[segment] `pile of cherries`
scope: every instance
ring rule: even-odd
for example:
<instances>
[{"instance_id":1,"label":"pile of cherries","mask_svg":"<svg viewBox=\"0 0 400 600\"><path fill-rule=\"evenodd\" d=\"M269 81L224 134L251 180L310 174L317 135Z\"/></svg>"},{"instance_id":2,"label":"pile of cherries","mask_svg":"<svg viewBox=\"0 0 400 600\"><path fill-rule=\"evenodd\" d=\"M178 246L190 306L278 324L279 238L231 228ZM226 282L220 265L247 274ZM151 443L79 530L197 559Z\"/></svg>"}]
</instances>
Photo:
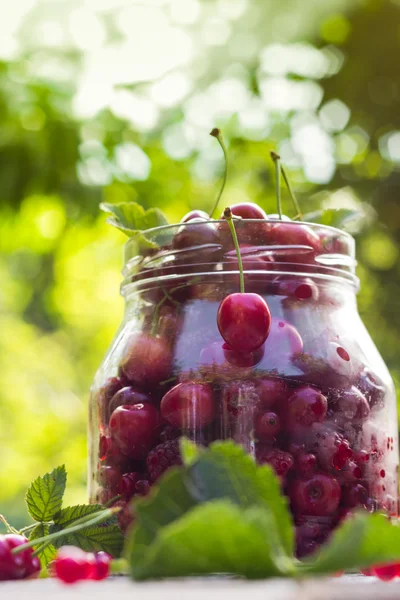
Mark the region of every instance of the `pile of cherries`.
<instances>
[{"instance_id":1,"label":"pile of cherries","mask_svg":"<svg viewBox=\"0 0 400 600\"><path fill-rule=\"evenodd\" d=\"M396 510L396 447L395 434L376 424L385 408L386 387L364 358L363 349L346 327L354 309L354 293L345 281L315 276L325 270L317 258L325 254L341 258L351 254L345 233L269 216L257 205L246 203L233 206L214 222L207 214L196 210L184 217L173 238L157 251L148 251L133 279L140 293L136 309L142 316L141 323L128 321L115 353L119 356L117 368L95 393L99 434L97 491L92 499L104 503L114 501L125 508L119 519L123 529L130 524L129 500L134 496L147 494L152 484L171 466L181 463L178 438L184 434L204 446L219 439L232 439L241 444L261 464L270 464L275 469L289 498L296 527L298 556L312 553L350 511L358 507L371 512L379 508L393 514Z\"/></svg>"},{"instance_id":2,"label":"pile of cherries","mask_svg":"<svg viewBox=\"0 0 400 600\"><path fill-rule=\"evenodd\" d=\"M20 546L24 545L28 540L23 535L11 534L0 535L0 581L26 579L36 577L40 570L40 562L38 557L34 556L34 550L30 548L25 549L15 555L12 551Z\"/></svg>"},{"instance_id":3,"label":"pile of cherries","mask_svg":"<svg viewBox=\"0 0 400 600\"><path fill-rule=\"evenodd\" d=\"M71 584L86 580L90 580L99 581L107 578L110 573L111 556L104 552L92 553L86 552L74 546L62 546L59 550L55 559L51 565L51 571L60 580L67 584Z\"/></svg>"}]
</instances>

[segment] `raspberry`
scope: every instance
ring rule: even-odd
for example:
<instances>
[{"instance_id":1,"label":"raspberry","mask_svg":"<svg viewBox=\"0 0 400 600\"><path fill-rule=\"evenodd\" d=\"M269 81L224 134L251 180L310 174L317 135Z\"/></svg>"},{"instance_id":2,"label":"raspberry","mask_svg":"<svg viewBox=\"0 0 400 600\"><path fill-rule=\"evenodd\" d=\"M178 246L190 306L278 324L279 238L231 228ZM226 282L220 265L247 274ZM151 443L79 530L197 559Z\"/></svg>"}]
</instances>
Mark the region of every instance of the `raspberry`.
<instances>
[{"instance_id":1,"label":"raspberry","mask_svg":"<svg viewBox=\"0 0 400 600\"><path fill-rule=\"evenodd\" d=\"M285 477L288 472L293 466L293 457L289 453L276 449L265 448L261 448L257 450L257 463L262 464L269 463L277 475L282 478Z\"/></svg>"},{"instance_id":2,"label":"raspberry","mask_svg":"<svg viewBox=\"0 0 400 600\"><path fill-rule=\"evenodd\" d=\"M149 474L152 481L156 481L168 468L174 465L182 465L182 460L180 455L179 440L170 440L155 447L147 456L147 465Z\"/></svg>"},{"instance_id":3,"label":"raspberry","mask_svg":"<svg viewBox=\"0 0 400 600\"><path fill-rule=\"evenodd\" d=\"M113 504L113 507L119 507L122 509L117 515L118 523L122 531L125 532L133 521L133 516L131 511L129 502L123 500L119 500Z\"/></svg>"}]
</instances>

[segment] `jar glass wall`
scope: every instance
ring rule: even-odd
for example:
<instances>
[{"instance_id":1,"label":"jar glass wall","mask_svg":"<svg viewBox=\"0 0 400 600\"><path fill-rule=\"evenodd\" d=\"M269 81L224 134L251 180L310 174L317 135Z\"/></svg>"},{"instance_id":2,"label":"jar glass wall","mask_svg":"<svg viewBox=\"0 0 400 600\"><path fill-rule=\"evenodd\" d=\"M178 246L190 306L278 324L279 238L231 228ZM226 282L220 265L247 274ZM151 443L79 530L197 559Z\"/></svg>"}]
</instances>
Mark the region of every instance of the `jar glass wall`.
<instances>
[{"instance_id":1,"label":"jar glass wall","mask_svg":"<svg viewBox=\"0 0 400 600\"><path fill-rule=\"evenodd\" d=\"M260 464L269 463L281 479L283 490L289 497L295 523L299 557L314 551L351 509L397 511L397 468L398 458L396 402L392 380L357 312L354 241L349 235L333 228L291 222L245 220L236 223L245 273L246 291L259 293L266 300L272 315L271 331L264 345L253 353L237 353L226 345L217 328L218 305L228 294L239 291L239 275L236 255L226 222L198 223L163 227L146 232L146 240L133 238L126 244L123 292L126 302L125 318L98 372L92 388L90 412L90 500L106 504L119 495L118 503L125 503L135 495L144 495L167 468L180 462L178 438L183 435L205 446L213 441L231 439L242 445ZM120 520L124 528L129 522L128 507Z\"/></svg>"}]
</instances>

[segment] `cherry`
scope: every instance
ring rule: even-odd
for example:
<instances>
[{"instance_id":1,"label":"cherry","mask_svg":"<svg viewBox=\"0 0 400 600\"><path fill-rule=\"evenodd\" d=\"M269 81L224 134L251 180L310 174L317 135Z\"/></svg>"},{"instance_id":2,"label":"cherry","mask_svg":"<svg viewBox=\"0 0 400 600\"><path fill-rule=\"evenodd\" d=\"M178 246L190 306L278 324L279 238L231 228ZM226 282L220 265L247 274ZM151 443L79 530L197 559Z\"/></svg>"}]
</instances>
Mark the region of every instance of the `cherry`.
<instances>
[{"instance_id":1,"label":"cherry","mask_svg":"<svg viewBox=\"0 0 400 600\"><path fill-rule=\"evenodd\" d=\"M230 207L233 215L239 217L243 219L262 219L267 220L268 216L263 209L254 203L248 202L244 202L235 204ZM224 213L222 213L220 218L224 220L225 216Z\"/></svg>"},{"instance_id":2,"label":"cherry","mask_svg":"<svg viewBox=\"0 0 400 600\"><path fill-rule=\"evenodd\" d=\"M365 487L359 483L355 484L346 485L342 487L342 497L341 502L343 506L350 508L354 508L357 506L363 506L367 504L368 497L368 493Z\"/></svg>"},{"instance_id":3,"label":"cherry","mask_svg":"<svg viewBox=\"0 0 400 600\"><path fill-rule=\"evenodd\" d=\"M91 555L93 560L90 560L90 570L87 579L99 581L105 579L109 576L110 572L110 568L111 556L105 552L101 551Z\"/></svg>"},{"instance_id":4,"label":"cherry","mask_svg":"<svg viewBox=\"0 0 400 600\"><path fill-rule=\"evenodd\" d=\"M131 386L126 386L119 390L112 398L109 404L109 415L111 415L114 410L120 406L125 405L131 405L143 403L147 403L151 402L150 397L146 394L142 392L137 390Z\"/></svg>"},{"instance_id":5,"label":"cherry","mask_svg":"<svg viewBox=\"0 0 400 600\"><path fill-rule=\"evenodd\" d=\"M258 398L256 393L254 384L250 381L232 381L224 385L222 392L220 408L220 417L222 428L222 437L235 439L239 443L246 443L250 438L250 434L253 428L257 405Z\"/></svg>"},{"instance_id":6,"label":"cherry","mask_svg":"<svg viewBox=\"0 0 400 600\"><path fill-rule=\"evenodd\" d=\"M266 441L273 440L277 435L281 429L280 422L279 418L277 414L273 412L263 412L258 414L255 424L255 434L258 439L262 441Z\"/></svg>"},{"instance_id":7,"label":"cherry","mask_svg":"<svg viewBox=\"0 0 400 600\"><path fill-rule=\"evenodd\" d=\"M114 466L102 465L98 472L98 480L101 485L109 489L116 490L119 483L121 477L121 473L120 469Z\"/></svg>"},{"instance_id":8,"label":"cherry","mask_svg":"<svg viewBox=\"0 0 400 600\"><path fill-rule=\"evenodd\" d=\"M193 210L189 212L181 219L181 223L185 223L190 221L194 219L202 219L209 220L209 216L205 211L201 210Z\"/></svg>"},{"instance_id":9,"label":"cherry","mask_svg":"<svg viewBox=\"0 0 400 600\"><path fill-rule=\"evenodd\" d=\"M268 269L268 263L270 263L274 260L270 254L261 254L261 247L248 244L240 244L240 251L245 278L246 288L250 291L259 292L267 288L268 282L264 273L260 274L247 274L246 271L264 271ZM225 253L223 266L225 270L239 270L239 265L235 249ZM240 278L238 275L235 279L239 285L240 283Z\"/></svg>"},{"instance_id":10,"label":"cherry","mask_svg":"<svg viewBox=\"0 0 400 600\"><path fill-rule=\"evenodd\" d=\"M310 426L316 422L322 422L326 416L328 403L326 398L319 390L309 386L303 386L294 391L287 401L285 412L285 425L289 431L293 431L299 426Z\"/></svg>"},{"instance_id":11,"label":"cherry","mask_svg":"<svg viewBox=\"0 0 400 600\"><path fill-rule=\"evenodd\" d=\"M173 239L172 244L173 248L179 250L198 247L205 245L214 245L216 250L220 250L220 240L219 233L214 223L208 219L200 218L193 218L179 228Z\"/></svg>"},{"instance_id":12,"label":"cherry","mask_svg":"<svg viewBox=\"0 0 400 600\"><path fill-rule=\"evenodd\" d=\"M312 475L309 479L297 479L293 481L290 487L290 496L293 509L295 513L313 516L326 516L330 515L336 511L340 503L341 491L340 485L334 477L321 473L317 473Z\"/></svg>"},{"instance_id":13,"label":"cherry","mask_svg":"<svg viewBox=\"0 0 400 600\"><path fill-rule=\"evenodd\" d=\"M289 394L289 389L285 380L277 377L273 377L269 378L264 378L255 381L257 395L258 395L260 408L268 409L273 409L278 403L282 404Z\"/></svg>"},{"instance_id":14,"label":"cherry","mask_svg":"<svg viewBox=\"0 0 400 600\"><path fill-rule=\"evenodd\" d=\"M208 384L202 383L189 382L185 383L180 383L168 391L163 398L161 402L161 414L163 418L172 425L180 429L199 429L212 422L215 415L215 406L212 389Z\"/></svg>"},{"instance_id":15,"label":"cherry","mask_svg":"<svg viewBox=\"0 0 400 600\"><path fill-rule=\"evenodd\" d=\"M292 455L288 453L278 449L271 449L263 447L257 449L256 456L258 464L269 464L273 468L275 472L279 477L284 478L291 469L292 469L294 462Z\"/></svg>"},{"instance_id":16,"label":"cherry","mask_svg":"<svg viewBox=\"0 0 400 600\"><path fill-rule=\"evenodd\" d=\"M295 327L282 319L272 319L271 327L267 341L265 345L265 351L266 359L272 358L276 360L277 354L281 355L291 356L294 354L300 354L303 350L303 341L301 336Z\"/></svg>"},{"instance_id":17,"label":"cherry","mask_svg":"<svg viewBox=\"0 0 400 600\"><path fill-rule=\"evenodd\" d=\"M338 413L337 416L341 418L344 422L351 421L354 423L361 423L367 419L370 413L370 408L366 398L354 385L348 390L344 391L340 390L335 391L332 395L332 404L334 404L334 410Z\"/></svg>"},{"instance_id":18,"label":"cherry","mask_svg":"<svg viewBox=\"0 0 400 600\"><path fill-rule=\"evenodd\" d=\"M135 383L141 387L148 388L153 387L161 381L167 379L171 375L172 361L172 355L169 345L165 339L158 337L153 337L148 334L141 333L134 336L129 343L125 355L120 364L121 371L126 377L130 381Z\"/></svg>"},{"instance_id":19,"label":"cherry","mask_svg":"<svg viewBox=\"0 0 400 600\"><path fill-rule=\"evenodd\" d=\"M400 576L400 563L392 563L392 564L376 566L372 567L371 571L372 575L374 575L383 581L390 581L395 578Z\"/></svg>"},{"instance_id":20,"label":"cherry","mask_svg":"<svg viewBox=\"0 0 400 600\"><path fill-rule=\"evenodd\" d=\"M310 476L316 470L317 464L317 459L315 455L311 453L299 452L295 458L296 470L298 474L302 477Z\"/></svg>"},{"instance_id":21,"label":"cherry","mask_svg":"<svg viewBox=\"0 0 400 600\"><path fill-rule=\"evenodd\" d=\"M277 294L287 296L287 300L292 303L303 303L309 301L317 301L319 297L319 289L313 280L309 278L300 278L296 277L292 278L283 278L281 277L275 280Z\"/></svg>"},{"instance_id":22,"label":"cherry","mask_svg":"<svg viewBox=\"0 0 400 600\"><path fill-rule=\"evenodd\" d=\"M268 233L268 242L280 246L306 246L310 249L297 249L291 248L279 250L279 256L278 260L285 262L304 263L314 259L315 253L322 251L320 239L317 234L309 227L301 223L291 222L284 222L280 221L274 223L271 227Z\"/></svg>"},{"instance_id":23,"label":"cherry","mask_svg":"<svg viewBox=\"0 0 400 600\"><path fill-rule=\"evenodd\" d=\"M222 346L223 353L225 358L229 364L238 367L244 368L248 368L253 366L257 364L261 361L263 357L264 351L263 347L261 347L252 352L245 353L239 352L235 352L228 344L224 343Z\"/></svg>"},{"instance_id":24,"label":"cherry","mask_svg":"<svg viewBox=\"0 0 400 600\"><path fill-rule=\"evenodd\" d=\"M136 459L144 458L157 439L159 426L159 412L152 404L140 404L131 405L124 405L115 409L110 418L110 431L112 440L117 444L123 454L131 458Z\"/></svg>"},{"instance_id":25,"label":"cherry","mask_svg":"<svg viewBox=\"0 0 400 600\"><path fill-rule=\"evenodd\" d=\"M12 550L24 544L28 541L24 536L15 534L7 534L5 535L0 535L0 581L23 579L37 574L40 570L40 562L38 558L32 555L34 551L31 547L17 554L13 554Z\"/></svg>"},{"instance_id":26,"label":"cherry","mask_svg":"<svg viewBox=\"0 0 400 600\"><path fill-rule=\"evenodd\" d=\"M88 579L92 571L91 561L88 560L88 554L79 548L72 546L64 546L59 549L56 557L53 563L53 567L55 575L66 584L71 584L81 580Z\"/></svg>"},{"instance_id":27,"label":"cherry","mask_svg":"<svg viewBox=\"0 0 400 600\"><path fill-rule=\"evenodd\" d=\"M242 219L236 221L237 231L237 235L240 243L249 244L263 244L267 243L268 232L271 226L267 220L269 216L259 206L253 203L245 202L231 206L231 210L233 215ZM223 245L226 248L233 248L232 239L229 233L228 224L222 223L218 225ZM225 213L223 213L220 219L226 219ZM260 222L255 221L249 222L248 219L256 220Z\"/></svg>"},{"instance_id":28,"label":"cherry","mask_svg":"<svg viewBox=\"0 0 400 600\"><path fill-rule=\"evenodd\" d=\"M384 406L385 392L386 394L385 386L382 380L369 368L365 368L360 375L357 385L359 389L365 396L371 408L376 406L376 409L382 409Z\"/></svg>"},{"instance_id":29,"label":"cherry","mask_svg":"<svg viewBox=\"0 0 400 600\"><path fill-rule=\"evenodd\" d=\"M251 352L261 347L264 343L268 336L271 325L271 315L267 304L263 298L257 294L249 293L234 293L226 297L221 303L218 310L217 323L220 332L225 341L232 349L242 353L246 353Z\"/></svg>"}]
</instances>

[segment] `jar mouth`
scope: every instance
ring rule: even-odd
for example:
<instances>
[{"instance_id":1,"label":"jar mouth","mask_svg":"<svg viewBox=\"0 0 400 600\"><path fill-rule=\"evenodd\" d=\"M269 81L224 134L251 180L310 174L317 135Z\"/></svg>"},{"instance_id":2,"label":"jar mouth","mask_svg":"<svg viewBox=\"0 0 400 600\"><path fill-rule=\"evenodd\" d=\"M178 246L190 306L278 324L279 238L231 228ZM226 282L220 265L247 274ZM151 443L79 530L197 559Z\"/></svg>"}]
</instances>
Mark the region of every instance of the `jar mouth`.
<instances>
[{"instance_id":1,"label":"jar mouth","mask_svg":"<svg viewBox=\"0 0 400 600\"><path fill-rule=\"evenodd\" d=\"M339 281L346 281L358 289L359 281L355 274L357 262L355 258L355 240L350 234L331 226L301 221L291 221L271 219L235 219L235 226L241 248L244 271L247 275L264 276L292 275L298 277L309 277ZM231 275L238 273L236 253L226 220L222 219L171 224L149 229L136 236L132 236L125 244L125 265L123 270L124 280L121 290L125 296L126 287L149 287L181 278Z\"/></svg>"}]
</instances>

